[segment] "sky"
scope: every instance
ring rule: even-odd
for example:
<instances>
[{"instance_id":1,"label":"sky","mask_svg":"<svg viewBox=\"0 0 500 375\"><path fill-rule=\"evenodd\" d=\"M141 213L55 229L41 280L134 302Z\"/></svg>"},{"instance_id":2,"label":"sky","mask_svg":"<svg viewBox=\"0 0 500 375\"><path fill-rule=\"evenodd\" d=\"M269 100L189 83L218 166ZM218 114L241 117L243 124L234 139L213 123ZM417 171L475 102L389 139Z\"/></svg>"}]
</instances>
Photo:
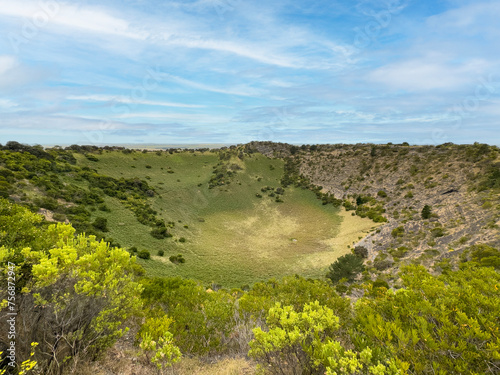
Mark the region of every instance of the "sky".
<instances>
[{"instance_id":1,"label":"sky","mask_svg":"<svg viewBox=\"0 0 500 375\"><path fill-rule=\"evenodd\" d=\"M77 0L0 0L0 144L12 140L24 143L48 145L91 144L234 144L266 140L296 144L335 143L392 143L429 144L479 142L500 145L500 1L464 0L184 0Z\"/></svg>"}]
</instances>

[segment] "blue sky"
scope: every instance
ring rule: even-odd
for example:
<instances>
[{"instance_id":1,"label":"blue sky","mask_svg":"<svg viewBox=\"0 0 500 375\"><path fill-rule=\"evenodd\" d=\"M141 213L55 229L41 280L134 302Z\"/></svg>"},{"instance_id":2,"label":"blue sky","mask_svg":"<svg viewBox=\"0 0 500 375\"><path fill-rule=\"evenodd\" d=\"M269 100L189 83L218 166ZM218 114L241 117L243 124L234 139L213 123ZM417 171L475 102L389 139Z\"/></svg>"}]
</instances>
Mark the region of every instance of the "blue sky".
<instances>
[{"instance_id":1,"label":"blue sky","mask_svg":"<svg viewBox=\"0 0 500 375\"><path fill-rule=\"evenodd\" d=\"M500 145L500 1L432 0L292 0L193 0L179 1L128 0L118 1L0 0L0 144L12 140L34 144L161 144L244 143L253 140L268 140L300 144L306 143L409 142L413 144L470 143L476 141Z\"/></svg>"}]
</instances>

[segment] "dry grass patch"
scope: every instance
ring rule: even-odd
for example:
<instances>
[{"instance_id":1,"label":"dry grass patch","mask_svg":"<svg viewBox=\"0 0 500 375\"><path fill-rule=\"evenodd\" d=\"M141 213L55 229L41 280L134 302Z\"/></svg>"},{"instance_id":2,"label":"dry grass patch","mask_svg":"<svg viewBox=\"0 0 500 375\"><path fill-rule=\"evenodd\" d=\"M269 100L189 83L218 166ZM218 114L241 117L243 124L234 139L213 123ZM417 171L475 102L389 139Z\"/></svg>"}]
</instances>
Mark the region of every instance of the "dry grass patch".
<instances>
[{"instance_id":1,"label":"dry grass patch","mask_svg":"<svg viewBox=\"0 0 500 375\"><path fill-rule=\"evenodd\" d=\"M244 358L226 358L214 363L204 363L198 359L194 358L182 360L174 369L176 375L252 375L256 374L256 365Z\"/></svg>"}]
</instances>

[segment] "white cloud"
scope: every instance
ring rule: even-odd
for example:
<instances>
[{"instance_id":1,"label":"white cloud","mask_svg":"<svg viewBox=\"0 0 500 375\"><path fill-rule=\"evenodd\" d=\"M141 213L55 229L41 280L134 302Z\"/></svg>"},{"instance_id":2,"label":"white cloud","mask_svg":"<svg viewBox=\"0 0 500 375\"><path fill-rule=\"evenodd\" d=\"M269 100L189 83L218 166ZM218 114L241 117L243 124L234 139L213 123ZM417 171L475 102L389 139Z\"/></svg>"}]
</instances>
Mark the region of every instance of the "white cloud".
<instances>
[{"instance_id":1,"label":"white cloud","mask_svg":"<svg viewBox=\"0 0 500 375\"><path fill-rule=\"evenodd\" d=\"M81 117L61 115L25 115L21 117L17 114L2 117L1 128L9 129L44 129L47 131L57 130L72 131L105 131L123 129L127 128L128 125L115 121L107 121L102 119Z\"/></svg>"},{"instance_id":2,"label":"white cloud","mask_svg":"<svg viewBox=\"0 0 500 375\"><path fill-rule=\"evenodd\" d=\"M368 74L368 79L373 82L383 84L395 89L414 91L438 89L447 90L452 90L475 81L482 74L484 74L489 66L488 62L481 60L473 60L460 64L444 61L440 58L436 59L432 56L429 57L409 60L386 65L376 69Z\"/></svg>"},{"instance_id":3,"label":"white cloud","mask_svg":"<svg viewBox=\"0 0 500 375\"><path fill-rule=\"evenodd\" d=\"M130 23L125 20L111 15L103 9L95 7L89 7L77 6L66 3L53 1L42 2L38 2L26 0L17 2L6 0L0 0L0 15L26 18L39 29L51 25L57 25L97 33L101 33L122 36L135 39L144 39L148 36L145 33L130 29ZM45 7L43 4L49 4Z\"/></svg>"},{"instance_id":4,"label":"white cloud","mask_svg":"<svg viewBox=\"0 0 500 375\"><path fill-rule=\"evenodd\" d=\"M232 87L224 89L204 84L165 73L161 74L168 80L170 80L186 86L206 91L214 92L224 94L240 96L257 97L261 96L264 94L263 90L257 89L250 87L246 86L242 86Z\"/></svg>"},{"instance_id":5,"label":"white cloud","mask_svg":"<svg viewBox=\"0 0 500 375\"><path fill-rule=\"evenodd\" d=\"M175 113L144 112L136 112L132 113L118 115L114 118L125 119L139 118L141 119L166 120L173 121L187 121L201 123L211 123L218 124L222 125L222 123L228 122L228 118L221 116L213 116L206 114L197 114Z\"/></svg>"},{"instance_id":6,"label":"white cloud","mask_svg":"<svg viewBox=\"0 0 500 375\"><path fill-rule=\"evenodd\" d=\"M7 55L0 55L0 78L11 70L17 66L17 61L14 57Z\"/></svg>"},{"instance_id":7,"label":"white cloud","mask_svg":"<svg viewBox=\"0 0 500 375\"><path fill-rule=\"evenodd\" d=\"M168 102L164 101L157 101L136 99L129 97L106 95L73 95L66 98L69 100L89 101L104 102L113 102L136 105L141 104L141 105L162 106L169 107L192 108L203 108L207 106L201 105L189 104Z\"/></svg>"},{"instance_id":8,"label":"white cloud","mask_svg":"<svg viewBox=\"0 0 500 375\"><path fill-rule=\"evenodd\" d=\"M0 99L0 109L8 109L16 107L18 107L18 104L17 104L12 101L8 99Z\"/></svg>"},{"instance_id":9,"label":"white cloud","mask_svg":"<svg viewBox=\"0 0 500 375\"><path fill-rule=\"evenodd\" d=\"M481 1L451 10L440 14L433 16L428 19L428 26L435 30L437 29L451 32L458 30L462 33L476 32L479 30L485 30L485 27L497 35L499 34L498 27L492 28L491 25L496 24L500 16L500 3L497 1ZM494 22L484 22L489 19Z\"/></svg>"},{"instance_id":10,"label":"white cloud","mask_svg":"<svg viewBox=\"0 0 500 375\"><path fill-rule=\"evenodd\" d=\"M167 41L168 44L191 48L203 49L230 53L260 62L271 65L290 68L297 68L302 66L291 57L282 56L263 49L257 45L242 41L234 41L203 39L194 39L180 38Z\"/></svg>"},{"instance_id":11,"label":"white cloud","mask_svg":"<svg viewBox=\"0 0 500 375\"><path fill-rule=\"evenodd\" d=\"M287 68L316 69L329 69L343 65L343 60L349 59L352 52L350 47L340 45L313 34L304 29L279 24L276 20L266 18L259 24L252 24L253 30L249 38L241 39L231 32L218 32L208 25L199 24L199 19L186 17L178 18L173 14L162 20L136 13L121 17L117 16L118 11L105 8L85 5L75 5L63 2L46 1L54 6L48 11L37 2L29 0L14 2L7 0L0 0L0 16L21 17L32 23L36 19L44 26L36 27L36 31L46 27L55 32L68 35L71 29L106 36L113 36L160 45L227 53L269 65ZM211 1L203 0L198 6L218 6ZM289 49L298 48L302 50L301 54L285 52ZM305 56L305 50L313 52L314 56ZM321 58L315 55L315 52L327 54ZM21 29L17 32L20 37L25 37ZM127 54L130 47L126 46ZM268 35L274 35L271 40ZM47 22L42 19L47 18Z\"/></svg>"}]
</instances>

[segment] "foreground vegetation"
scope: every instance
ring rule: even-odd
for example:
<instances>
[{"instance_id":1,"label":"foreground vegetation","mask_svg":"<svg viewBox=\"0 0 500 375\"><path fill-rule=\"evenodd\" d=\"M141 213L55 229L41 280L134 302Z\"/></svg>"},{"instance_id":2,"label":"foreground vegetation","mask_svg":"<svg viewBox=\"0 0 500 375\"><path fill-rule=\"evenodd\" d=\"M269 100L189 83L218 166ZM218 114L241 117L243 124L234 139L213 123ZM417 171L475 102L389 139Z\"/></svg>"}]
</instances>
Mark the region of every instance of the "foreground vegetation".
<instances>
[{"instance_id":1,"label":"foreground vegetation","mask_svg":"<svg viewBox=\"0 0 500 375\"><path fill-rule=\"evenodd\" d=\"M208 289L194 281L178 278L145 278L143 270L128 252L90 236L76 235L70 224L49 224L25 208L2 199L0 203L0 242L1 284L7 285L9 264L14 264L17 323L16 349L17 363L30 359L37 364L27 373L40 374L62 374L79 371L97 358L131 327L135 331L137 355L146 358L161 372L182 360L182 356L248 355L261 365L262 372L274 374L494 374L500 371L499 315L500 251L485 245L473 247L463 256L458 269L447 269L439 275L431 275L423 266L409 265L402 268L399 282L393 289L367 279L350 284L350 293L340 295L330 281L306 279L297 276L257 283L247 292L240 289ZM9 290L2 288L2 319L6 318ZM5 326L1 326L2 347L7 347ZM2 362L2 368L12 372L7 359ZM32 343L36 345L31 357ZM353 255L364 253L358 249Z\"/></svg>"}]
</instances>

